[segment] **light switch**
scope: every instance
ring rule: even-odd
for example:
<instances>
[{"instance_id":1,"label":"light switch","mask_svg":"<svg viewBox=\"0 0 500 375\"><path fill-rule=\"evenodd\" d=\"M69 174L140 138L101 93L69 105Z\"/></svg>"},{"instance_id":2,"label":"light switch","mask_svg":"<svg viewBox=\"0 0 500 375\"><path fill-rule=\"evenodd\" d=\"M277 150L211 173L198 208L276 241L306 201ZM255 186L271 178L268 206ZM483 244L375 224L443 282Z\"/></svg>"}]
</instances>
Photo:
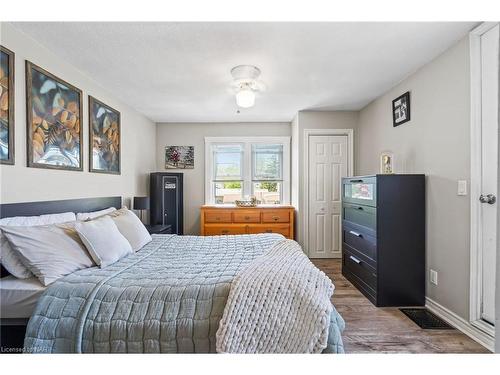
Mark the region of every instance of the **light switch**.
<instances>
[{"instance_id":1,"label":"light switch","mask_svg":"<svg viewBox=\"0 0 500 375\"><path fill-rule=\"evenodd\" d=\"M435 285L438 285L438 274L436 270L430 269L430 282Z\"/></svg>"},{"instance_id":2,"label":"light switch","mask_svg":"<svg viewBox=\"0 0 500 375\"><path fill-rule=\"evenodd\" d=\"M467 181L465 180L458 180L457 193L457 195L462 196L466 196L467 194Z\"/></svg>"}]
</instances>

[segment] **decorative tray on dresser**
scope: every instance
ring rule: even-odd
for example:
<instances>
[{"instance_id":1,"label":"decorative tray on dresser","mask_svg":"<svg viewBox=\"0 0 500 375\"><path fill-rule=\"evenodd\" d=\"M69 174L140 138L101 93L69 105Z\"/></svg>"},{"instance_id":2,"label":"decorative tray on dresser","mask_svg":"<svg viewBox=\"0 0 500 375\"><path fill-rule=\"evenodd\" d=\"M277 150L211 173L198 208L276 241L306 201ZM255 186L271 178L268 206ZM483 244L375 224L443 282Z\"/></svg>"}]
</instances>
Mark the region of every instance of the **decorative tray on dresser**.
<instances>
[{"instance_id":1,"label":"decorative tray on dresser","mask_svg":"<svg viewBox=\"0 0 500 375\"><path fill-rule=\"evenodd\" d=\"M378 175L342 178L343 209L343 228L342 232L343 248L342 274L372 302L377 306L421 306L425 304L425 175Z\"/></svg>"},{"instance_id":2,"label":"decorative tray on dresser","mask_svg":"<svg viewBox=\"0 0 500 375\"><path fill-rule=\"evenodd\" d=\"M279 233L290 239L294 239L294 207L281 205L248 207L238 207L234 205L205 205L201 207L201 235L227 235L246 234L269 233Z\"/></svg>"}]
</instances>

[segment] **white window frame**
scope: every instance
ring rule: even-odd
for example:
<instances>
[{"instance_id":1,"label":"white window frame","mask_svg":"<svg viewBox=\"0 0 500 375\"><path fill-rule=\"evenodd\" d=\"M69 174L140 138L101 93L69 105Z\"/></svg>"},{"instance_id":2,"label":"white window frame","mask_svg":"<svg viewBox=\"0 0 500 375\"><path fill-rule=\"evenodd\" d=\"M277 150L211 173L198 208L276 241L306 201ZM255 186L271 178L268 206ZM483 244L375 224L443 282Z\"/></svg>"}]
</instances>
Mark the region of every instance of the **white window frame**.
<instances>
[{"instance_id":1,"label":"white window frame","mask_svg":"<svg viewBox=\"0 0 500 375\"><path fill-rule=\"evenodd\" d=\"M216 205L214 198L215 196L213 180L214 172L214 163L212 151L212 146L219 144L243 144L243 161L242 166L243 188L242 195L252 195L252 144L279 144L283 145L282 195L281 205L290 205L290 138L291 137L285 136L283 137L205 137L205 204L210 205Z\"/></svg>"}]
</instances>

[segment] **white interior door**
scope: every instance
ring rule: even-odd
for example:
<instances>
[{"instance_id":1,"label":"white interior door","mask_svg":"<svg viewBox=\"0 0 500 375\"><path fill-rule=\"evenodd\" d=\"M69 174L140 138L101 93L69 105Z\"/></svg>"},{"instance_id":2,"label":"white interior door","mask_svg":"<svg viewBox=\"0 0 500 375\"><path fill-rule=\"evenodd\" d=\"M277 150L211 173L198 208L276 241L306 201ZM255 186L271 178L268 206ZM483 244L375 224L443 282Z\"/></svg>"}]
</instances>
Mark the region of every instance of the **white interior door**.
<instances>
[{"instance_id":1,"label":"white interior door","mask_svg":"<svg viewBox=\"0 0 500 375\"><path fill-rule=\"evenodd\" d=\"M341 178L347 176L348 156L347 143L347 136L317 136L311 135L308 141L308 158L309 162L308 169L309 180L308 185L308 252L310 258L332 258L341 257Z\"/></svg>"},{"instance_id":2,"label":"white interior door","mask_svg":"<svg viewBox=\"0 0 500 375\"><path fill-rule=\"evenodd\" d=\"M498 25L481 36L481 121L482 149L481 153L482 175L481 188L482 192L481 199L481 233L482 273L481 318L494 325L495 315L495 284L497 220L497 204L495 195L497 191L498 149L498 128L499 50L499 27Z\"/></svg>"}]
</instances>

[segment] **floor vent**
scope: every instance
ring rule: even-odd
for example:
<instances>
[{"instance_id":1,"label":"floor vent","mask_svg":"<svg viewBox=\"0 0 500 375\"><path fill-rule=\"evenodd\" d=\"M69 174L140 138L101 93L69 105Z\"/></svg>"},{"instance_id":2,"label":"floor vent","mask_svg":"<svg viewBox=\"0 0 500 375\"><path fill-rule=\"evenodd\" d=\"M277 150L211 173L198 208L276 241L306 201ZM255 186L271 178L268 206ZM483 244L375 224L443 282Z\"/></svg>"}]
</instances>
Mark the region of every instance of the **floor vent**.
<instances>
[{"instance_id":1,"label":"floor vent","mask_svg":"<svg viewBox=\"0 0 500 375\"><path fill-rule=\"evenodd\" d=\"M423 329L455 329L443 320L431 312L424 308L401 308L400 311L401 311L420 327Z\"/></svg>"}]
</instances>

